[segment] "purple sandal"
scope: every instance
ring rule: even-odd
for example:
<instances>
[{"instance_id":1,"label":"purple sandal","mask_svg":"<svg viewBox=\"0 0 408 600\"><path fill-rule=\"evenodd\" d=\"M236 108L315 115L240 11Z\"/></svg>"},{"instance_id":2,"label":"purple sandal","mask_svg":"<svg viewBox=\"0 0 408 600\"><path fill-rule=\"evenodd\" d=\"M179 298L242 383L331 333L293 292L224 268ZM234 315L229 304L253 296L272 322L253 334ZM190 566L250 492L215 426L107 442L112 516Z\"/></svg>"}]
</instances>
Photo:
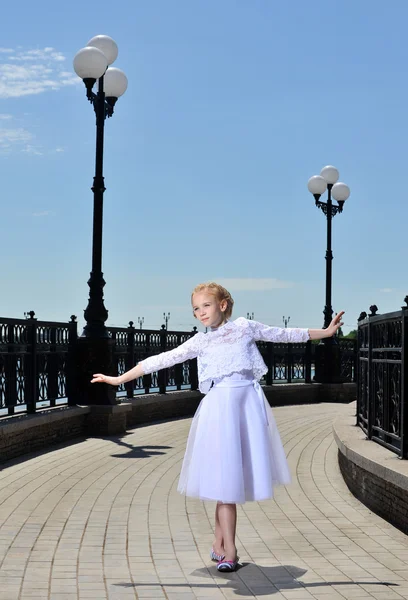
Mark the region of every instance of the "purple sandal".
<instances>
[{"instance_id":1,"label":"purple sandal","mask_svg":"<svg viewBox=\"0 0 408 600\"><path fill-rule=\"evenodd\" d=\"M211 561L212 560L218 562L224 559L225 557L225 555L220 555L215 552L213 548L212 547L210 554Z\"/></svg>"},{"instance_id":2,"label":"purple sandal","mask_svg":"<svg viewBox=\"0 0 408 600\"><path fill-rule=\"evenodd\" d=\"M238 563L238 559L234 561L222 560L220 560L217 564L217 570L221 572L232 572L236 570Z\"/></svg>"}]
</instances>

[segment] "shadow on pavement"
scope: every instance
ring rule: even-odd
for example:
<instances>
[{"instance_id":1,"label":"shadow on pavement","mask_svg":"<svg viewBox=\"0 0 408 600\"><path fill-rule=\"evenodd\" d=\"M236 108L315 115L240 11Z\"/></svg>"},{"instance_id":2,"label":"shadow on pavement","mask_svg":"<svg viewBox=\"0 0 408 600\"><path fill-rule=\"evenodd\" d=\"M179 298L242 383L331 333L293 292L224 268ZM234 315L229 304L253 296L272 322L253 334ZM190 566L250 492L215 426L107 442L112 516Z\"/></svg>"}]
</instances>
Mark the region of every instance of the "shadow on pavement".
<instances>
[{"instance_id":1,"label":"shadow on pavement","mask_svg":"<svg viewBox=\"0 0 408 600\"><path fill-rule=\"evenodd\" d=\"M207 577L212 580L214 576L225 580L225 583L187 583L183 584L177 583L152 583L116 583L115 586L126 587L155 587L196 589L213 589L218 587L234 591L238 597L249 597L275 594L281 590L321 588L323 593L325 588L329 589L333 586L366 585L379 586L399 586L395 583L376 581L345 581L303 582L297 580L308 572L307 570L288 565L266 567L250 563L239 563L236 572L227 574L218 572L215 565L198 569L192 572L191 576Z\"/></svg>"},{"instance_id":2,"label":"shadow on pavement","mask_svg":"<svg viewBox=\"0 0 408 600\"><path fill-rule=\"evenodd\" d=\"M128 449L128 452L113 454L109 455L112 457L129 459L130 458L134 459L139 458L147 458L156 455L164 455L166 450L173 448L170 446L134 446L125 442L120 439L114 439L110 438L110 440L115 442L118 445Z\"/></svg>"}]
</instances>

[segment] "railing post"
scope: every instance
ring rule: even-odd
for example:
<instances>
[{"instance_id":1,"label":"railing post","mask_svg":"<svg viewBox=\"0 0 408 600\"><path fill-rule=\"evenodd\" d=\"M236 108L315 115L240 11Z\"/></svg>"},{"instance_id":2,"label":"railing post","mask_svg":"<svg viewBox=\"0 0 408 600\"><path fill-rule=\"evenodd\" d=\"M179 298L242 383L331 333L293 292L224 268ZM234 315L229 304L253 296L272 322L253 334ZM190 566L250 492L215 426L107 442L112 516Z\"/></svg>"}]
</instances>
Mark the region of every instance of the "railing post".
<instances>
[{"instance_id":1,"label":"railing post","mask_svg":"<svg viewBox=\"0 0 408 600\"><path fill-rule=\"evenodd\" d=\"M68 325L68 351L67 360L66 383L66 389L68 404L70 406L76 405L76 389L75 384L76 380L75 365L75 351L77 339L77 324L75 315L71 315L71 319Z\"/></svg>"},{"instance_id":2,"label":"railing post","mask_svg":"<svg viewBox=\"0 0 408 600\"><path fill-rule=\"evenodd\" d=\"M369 314L368 327L368 362L367 367L368 387L367 410L367 435L368 439L372 439L372 431L374 411L374 374L372 358L373 352L372 346L374 341L372 319L375 316L378 309L375 305L370 307L371 313Z\"/></svg>"},{"instance_id":3,"label":"railing post","mask_svg":"<svg viewBox=\"0 0 408 600\"><path fill-rule=\"evenodd\" d=\"M38 397L38 384L37 361L37 320L34 316L35 313L31 310L30 315L30 319L27 320L27 339L30 351L28 355L29 359L27 381L27 385L25 389L25 397L28 415L36 412L36 404Z\"/></svg>"},{"instance_id":4,"label":"railing post","mask_svg":"<svg viewBox=\"0 0 408 600\"><path fill-rule=\"evenodd\" d=\"M401 368L401 396L400 400L401 404L400 408L401 412L401 452L402 458L408 458L408 294L404 300L407 305L402 307L402 345Z\"/></svg>"},{"instance_id":5,"label":"railing post","mask_svg":"<svg viewBox=\"0 0 408 600\"><path fill-rule=\"evenodd\" d=\"M176 388L177 390L181 390L183 378L183 363L178 363L174 366L175 378L175 382ZM177 334L177 346L179 346L181 342L181 334Z\"/></svg>"},{"instance_id":6,"label":"railing post","mask_svg":"<svg viewBox=\"0 0 408 600\"><path fill-rule=\"evenodd\" d=\"M166 392L168 372L167 369L161 369L158 373L159 394L165 394ZM166 350L167 335L167 331L164 324L160 331L160 340L161 352L165 352Z\"/></svg>"},{"instance_id":7,"label":"railing post","mask_svg":"<svg viewBox=\"0 0 408 600\"><path fill-rule=\"evenodd\" d=\"M44 362L46 366L48 384L47 395L50 403L50 407L56 407L56 400L58 396L58 367L57 344L57 331L56 327L51 327L49 332L50 334L50 340L49 351Z\"/></svg>"},{"instance_id":8,"label":"railing post","mask_svg":"<svg viewBox=\"0 0 408 600\"><path fill-rule=\"evenodd\" d=\"M312 344L311 340L306 341L305 356L305 383L311 383L311 373L312 351Z\"/></svg>"},{"instance_id":9,"label":"railing post","mask_svg":"<svg viewBox=\"0 0 408 600\"><path fill-rule=\"evenodd\" d=\"M360 426L359 417L361 412L362 400L361 393L362 395L361 382L361 378L360 371L362 362L360 356L361 352L360 350L362 342L362 333L360 325L360 319L358 319L357 329L356 348L356 362L355 371L356 393L357 398L356 407L356 426Z\"/></svg>"},{"instance_id":10,"label":"railing post","mask_svg":"<svg viewBox=\"0 0 408 600\"><path fill-rule=\"evenodd\" d=\"M16 394L17 384L17 375L16 371L17 361L17 357L15 352L14 337L14 324L9 322L7 330L7 342L8 344L7 353L4 357L5 373L5 406L8 411L8 416L14 415L15 407L16 402L13 396ZM26 377L25 382L24 397L28 386L28 380ZM24 371L26 374L26 366L24 362ZM25 361L25 356L23 360Z\"/></svg>"},{"instance_id":11,"label":"railing post","mask_svg":"<svg viewBox=\"0 0 408 600\"><path fill-rule=\"evenodd\" d=\"M198 369L197 358L190 360L189 365L190 384L191 390L198 390L199 388L198 373ZM194 336L197 332L197 327L194 326L193 331Z\"/></svg>"},{"instance_id":12,"label":"railing post","mask_svg":"<svg viewBox=\"0 0 408 600\"><path fill-rule=\"evenodd\" d=\"M266 352L267 358L266 365L268 369L266 376L266 385L272 385L274 381L274 343L270 342L266 342Z\"/></svg>"},{"instance_id":13,"label":"railing post","mask_svg":"<svg viewBox=\"0 0 408 600\"><path fill-rule=\"evenodd\" d=\"M358 348L357 339L353 339L353 375L351 379L352 382L357 382L358 364Z\"/></svg>"},{"instance_id":14,"label":"railing post","mask_svg":"<svg viewBox=\"0 0 408 600\"><path fill-rule=\"evenodd\" d=\"M360 426L359 416L362 411L362 398L361 375L362 366L361 353L363 333L361 327L361 322L367 317L367 313L364 311L360 313L358 319L357 328L356 351L356 373L355 377L357 393L356 420L356 425ZM368 377L368 362L367 364L367 379ZM367 399L367 407L368 405L368 397ZM364 387L367 389L367 386Z\"/></svg>"},{"instance_id":15,"label":"railing post","mask_svg":"<svg viewBox=\"0 0 408 600\"><path fill-rule=\"evenodd\" d=\"M135 365L135 334L134 336L135 328L133 325L134 321L130 321L129 326L127 330L127 343L125 363L126 367L126 371L132 369ZM125 383L125 387L126 393L127 398L133 398L134 380L132 380Z\"/></svg>"},{"instance_id":16,"label":"railing post","mask_svg":"<svg viewBox=\"0 0 408 600\"><path fill-rule=\"evenodd\" d=\"M287 346L287 350L288 350L286 354L287 358L287 382L288 384L292 382L293 359L293 357L292 344L288 344Z\"/></svg>"},{"instance_id":17,"label":"railing post","mask_svg":"<svg viewBox=\"0 0 408 600\"><path fill-rule=\"evenodd\" d=\"M150 392L152 378L151 374L146 374L144 375L143 376L143 385L146 395ZM151 335L150 333L146 333L146 342L144 352L145 350L145 354L142 358L146 358L151 355L150 354Z\"/></svg>"}]
</instances>

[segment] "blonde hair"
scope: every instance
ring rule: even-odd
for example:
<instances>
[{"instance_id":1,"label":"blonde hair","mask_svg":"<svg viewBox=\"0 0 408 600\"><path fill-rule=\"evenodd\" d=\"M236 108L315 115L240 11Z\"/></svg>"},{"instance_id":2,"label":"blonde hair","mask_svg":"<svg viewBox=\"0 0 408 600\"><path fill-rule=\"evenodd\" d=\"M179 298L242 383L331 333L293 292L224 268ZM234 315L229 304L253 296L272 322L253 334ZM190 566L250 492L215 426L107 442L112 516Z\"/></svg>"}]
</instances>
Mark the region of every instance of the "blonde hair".
<instances>
[{"instance_id":1,"label":"blonde hair","mask_svg":"<svg viewBox=\"0 0 408 600\"><path fill-rule=\"evenodd\" d=\"M224 312L226 319L230 318L233 309L234 301L232 298L230 293L222 286L214 282L210 282L206 283L202 283L196 286L192 292L191 297L191 302L194 294L203 292L207 292L215 296L216 300L220 302L225 300L227 303L227 307ZM197 316L194 314L195 318Z\"/></svg>"}]
</instances>

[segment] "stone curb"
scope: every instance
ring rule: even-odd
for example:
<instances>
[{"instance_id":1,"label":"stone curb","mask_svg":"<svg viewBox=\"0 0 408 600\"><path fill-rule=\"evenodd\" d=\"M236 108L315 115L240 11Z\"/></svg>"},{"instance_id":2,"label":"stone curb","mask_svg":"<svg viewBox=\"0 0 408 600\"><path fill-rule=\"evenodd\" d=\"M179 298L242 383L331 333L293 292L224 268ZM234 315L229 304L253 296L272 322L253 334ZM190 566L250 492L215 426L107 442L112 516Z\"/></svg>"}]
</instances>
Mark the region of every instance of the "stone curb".
<instances>
[{"instance_id":1,"label":"stone curb","mask_svg":"<svg viewBox=\"0 0 408 600\"><path fill-rule=\"evenodd\" d=\"M90 407L79 407L81 406L71 407L66 406L58 407L46 409L35 414L31 415L24 414L20 415L14 415L10 417L5 417L4 420L0 420L0 437L4 437L13 433L34 428L40 426L58 422L68 418L86 415L90 413Z\"/></svg>"},{"instance_id":2,"label":"stone curb","mask_svg":"<svg viewBox=\"0 0 408 600\"><path fill-rule=\"evenodd\" d=\"M334 437L340 452L350 461L365 471L374 475L408 492L408 461L401 461L395 454L384 447L367 439L364 433L359 427L355 425L356 421L355 415L356 407L356 401L350 404L351 414L346 418L343 416L336 419L333 424L333 431Z\"/></svg>"}]
</instances>

